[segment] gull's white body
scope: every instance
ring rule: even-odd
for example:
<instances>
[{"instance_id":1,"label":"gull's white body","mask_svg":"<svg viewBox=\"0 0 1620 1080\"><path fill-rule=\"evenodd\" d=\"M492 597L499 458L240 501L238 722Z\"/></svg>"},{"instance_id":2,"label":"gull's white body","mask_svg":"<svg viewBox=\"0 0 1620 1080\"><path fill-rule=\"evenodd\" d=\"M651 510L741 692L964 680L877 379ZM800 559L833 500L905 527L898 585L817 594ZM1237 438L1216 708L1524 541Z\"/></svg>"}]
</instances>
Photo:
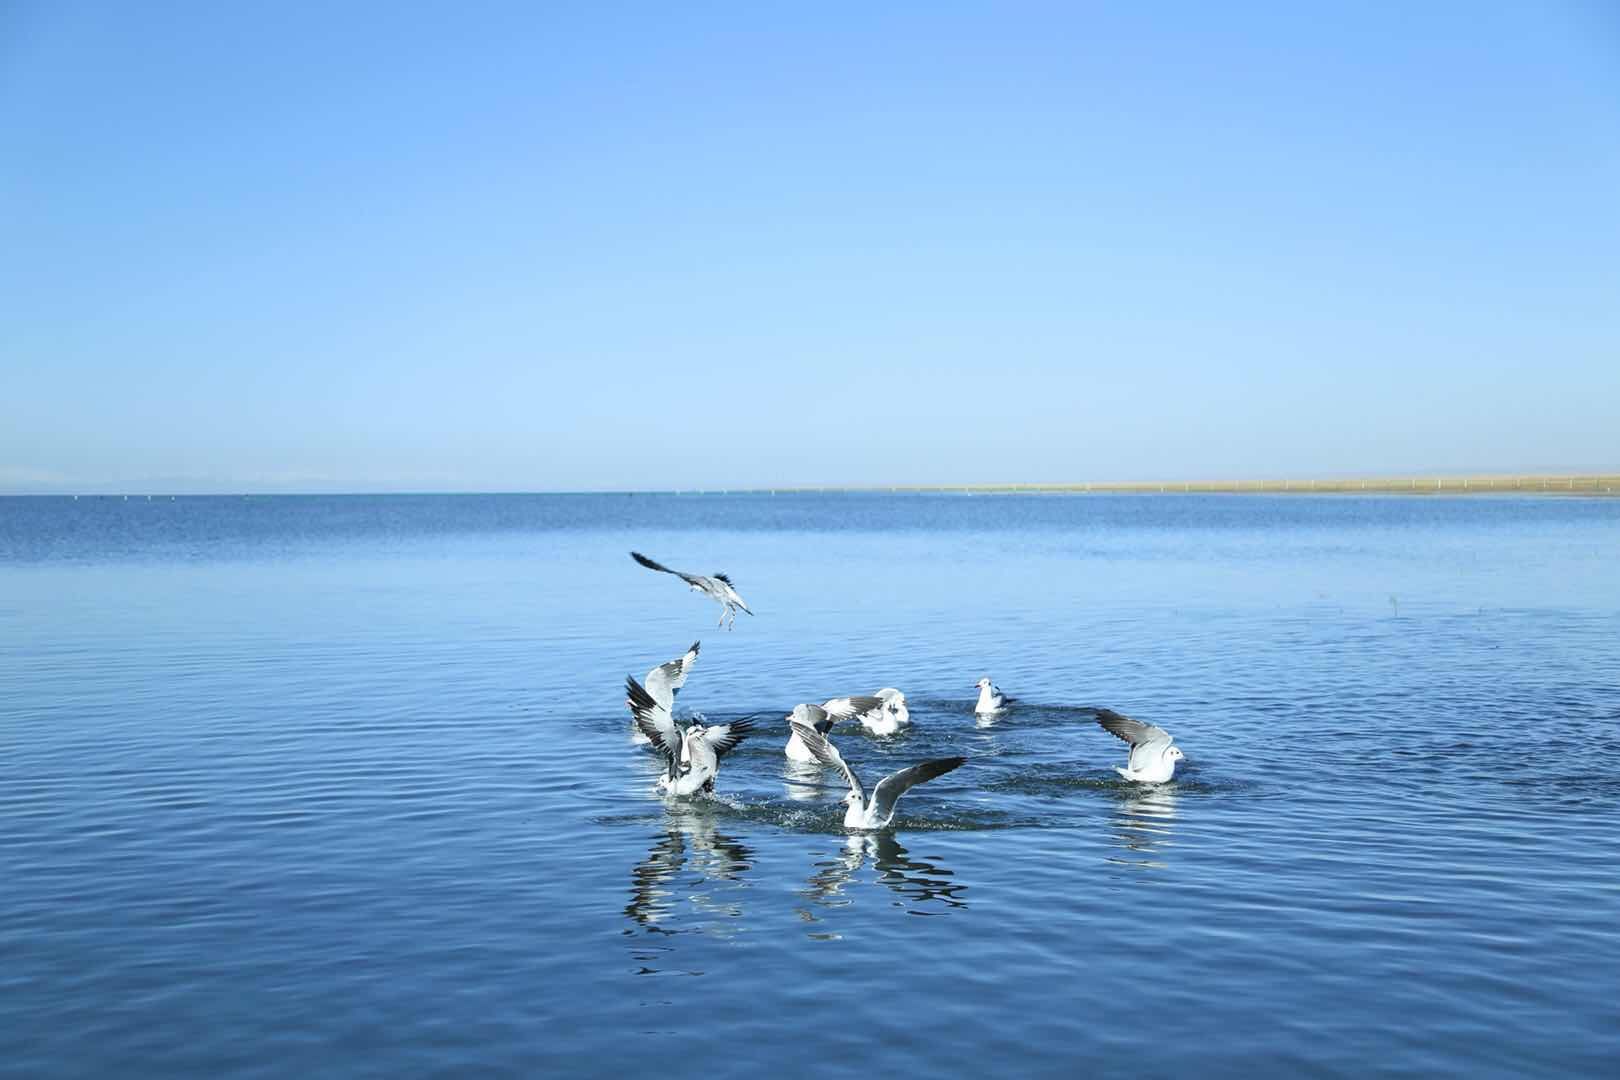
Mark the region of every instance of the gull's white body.
<instances>
[{"instance_id":1,"label":"gull's white body","mask_svg":"<svg viewBox=\"0 0 1620 1080\"><path fill-rule=\"evenodd\" d=\"M687 652L678 658L656 666L648 672L643 685L650 697L672 715L676 697L698 657L701 642L694 642ZM633 719L632 726L632 741L638 744L644 744L650 741Z\"/></svg>"},{"instance_id":2,"label":"gull's white body","mask_svg":"<svg viewBox=\"0 0 1620 1080\"><path fill-rule=\"evenodd\" d=\"M966 759L962 757L934 759L885 776L868 795L858 778L823 734L812 727L795 725L796 731L821 763L839 769L850 786L850 792L845 796L846 810L843 823L846 828L856 830L874 830L886 828L893 820L897 800L908 789L959 767Z\"/></svg>"},{"instance_id":3,"label":"gull's white body","mask_svg":"<svg viewBox=\"0 0 1620 1080\"><path fill-rule=\"evenodd\" d=\"M1000 710L1013 699L1002 693L987 677L981 679L977 684L979 694L974 710L976 714L983 715Z\"/></svg>"},{"instance_id":4,"label":"gull's white body","mask_svg":"<svg viewBox=\"0 0 1620 1080\"><path fill-rule=\"evenodd\" d=\"M790 736L784 748L785 757L794 762L810 763L818 760L796 731L795 722L823 733L830 732L835 722L859 716L864 721L865 716L881 711L884 702L876 696L851 696L831 699L821 705L805 704L797 705L787 718L790 726Z\"/></svg>"},{"instance_id":5,"label":"gull's white body","mask_svg":"<svg viewBox=\"0 0 1620 1080\"><path fill-rule=\"evenodd\" d=\"M1131 745L1126 767L1113 767L1126 780L1143 783L1162 783L1172 781L1177 763L1185 758L1183 752L1173 744L1173 737L1162 728L1131 719L1109 709L1096 709L1098 723L1103 729Z\"/></svg>"}]
</instances>

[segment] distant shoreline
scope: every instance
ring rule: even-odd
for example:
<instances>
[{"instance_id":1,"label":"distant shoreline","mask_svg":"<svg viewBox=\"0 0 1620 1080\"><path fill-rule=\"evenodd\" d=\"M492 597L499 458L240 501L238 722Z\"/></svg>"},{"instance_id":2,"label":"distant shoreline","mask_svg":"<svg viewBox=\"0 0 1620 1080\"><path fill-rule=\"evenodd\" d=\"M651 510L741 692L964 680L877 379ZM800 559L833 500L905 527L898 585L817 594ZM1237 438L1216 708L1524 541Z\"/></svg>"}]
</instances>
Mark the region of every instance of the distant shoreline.
<instances>
[{"instance_id":1,"label":"distant shoreline","mask_svg":"<svg viewBox=\"0 0 1620 1080\"><path fill-rule=\"evenodd\" d=\"M540 495L779 495L831 493L872 494L1181 494L1227 494L1501 495L1506 494L1603 497L1620 495L1620 473L1569 473L1561 474L1495 474L1349 478L1169 481L1117 481L1046 483L803 485L557 491L533 490L481 490L225 491L154 491L0 492L0 498L30 498L144 501L201 498L233 498Z\"/></svg>"},{"instance_id":2,"label":"distant shoreline","mask_svg":"<svg viewBox=\"0 0 1620 1080\"><path fill-rule=\"evenodd\" d=\"M1620 474L1563 474L1559 475L1495 475L1308 479L1169 481L1122 481L1085 483L924 485L818 486L779 487L769 490L780 493L825 492L1021 494L1356 494L1453 495L1510 494L1609 496L1620 495Z\"/></svg>"}]
</instances>

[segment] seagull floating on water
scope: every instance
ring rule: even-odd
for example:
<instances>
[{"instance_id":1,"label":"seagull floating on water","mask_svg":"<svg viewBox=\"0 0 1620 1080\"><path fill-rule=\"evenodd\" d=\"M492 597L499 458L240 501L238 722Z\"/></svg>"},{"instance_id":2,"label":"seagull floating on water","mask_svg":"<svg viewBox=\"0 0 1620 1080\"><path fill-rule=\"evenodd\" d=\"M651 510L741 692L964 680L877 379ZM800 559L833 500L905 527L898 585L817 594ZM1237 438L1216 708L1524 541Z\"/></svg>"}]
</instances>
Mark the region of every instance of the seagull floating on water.
<instances>
[{"instance_id":1,"label":"seagull floating on water","mask_svg":"<svg viewBox=\"0 0 1620 1080\"><path fill-rule=\"evenodd\" d=\"M647 694L666 711L673 714L674 701L690 670L697 660L700 649L700 642L695 641L683 656L656 666L647 673L644 685ZM633 742L644 743L649 741L638 725L633 723Z\"/></svg>"},{"instance_id":2,"label":"seagull floating on water","mask_svg":"<svg viewBox=\"0 0 1620 1080\"><path fill-rule=\"evenodd\" d=\"M690 574L669 568L637 552L631 551L632 558L641 565L655 571L672 574L686 582L692 590L703 593L722 605L722 612L718 626L727 625L727 617L733 625L737 609L754 615L734 588L729 577L722 572L711 576Z\"/></svg>"},{"instance_id":3,"label":"seagull floating on water","mask_svg":"<svg viewBox=\"0 0 1620 1080\"><path fill-rule=\"evenodd\" d=\"M975 684L979 690L979 696L975 706L975 713L981 715L997 711L1018 699L1003 694L991 681L988 677L983 677Z\"/></svg>"},{"instance_id":4,"label":"seagull floating on water","mask_svg":"<svg viewBox=\"0 0 1620 1080\"><path fill-rule=\"evenodd\" d=\"M847 806L843 824L849 829L872 830L885 828L892 822L898 798L909 788L954 770L966 762L966 758L961 756L935 759L893 773L880 780L869 796L857 777L824 735L814 728L794 722L795 731L822 764L840 769L851 789L844 799Z\"/></svg>"},{"instance_id":5,"label":"seagull floating on water","mask_svg":"<svg viewBox=\"0 0 1620 1080\"><path fill-rule=\"evenodd\" d=\"M891 735L910 722L909 713L904 693L894 688L884 688L876 691L874 696L882 700L882 709L876 712L862 713L859 718L864 729L878 735Z\"/></svg>"},{"instance_id":6,"label":"seagull floating on water","mask_svg":"<svg viewBox=\"0 0 1620 1080\"><path fill-rule=\"evenodd\" d=\"M638 726L665 759L666 770L657 783L660 789L672 795L689 795L701 791L713 791L713 784L721 759L743 741L754 729L749 716L723 725L709 726L697 721L682 730L675 722L669 710L661 705L632 677L627 677L627 702Z\"/></svg>"},{"instance_id":7,"label":"seagull floating on water","mask_svg":"<svg viewBox=\"0 0 1620 1080\"><path fill-rule=\"evenodd\" d=\"M1173 779L1176 763L1184 758L1182 751L1173 744L1173 737L1164 729L1129 718L1110 709L1100 708L1095 710L1099 726L1131 745L1126 768L1115 766L1115 770L1127 780L1146 783L1162 783Z\"/></svg>"},{"instance_id":8,"label":"seagull floating on water","mask_svg":"<svg viewBox=\"0 0 1620 1080\"><path fill-rule=\"evenodd\" d=\"M803 725L824 734L830 732L837 721L859 716L864 724L866 715L882 711L885 702L877 696L852 696L831 699L819 706L812 704L797 705L787 718L793 731L784 749L788 760L805 763L818 760L797 733L797 725Z\"/></svg>"}]
</instances>

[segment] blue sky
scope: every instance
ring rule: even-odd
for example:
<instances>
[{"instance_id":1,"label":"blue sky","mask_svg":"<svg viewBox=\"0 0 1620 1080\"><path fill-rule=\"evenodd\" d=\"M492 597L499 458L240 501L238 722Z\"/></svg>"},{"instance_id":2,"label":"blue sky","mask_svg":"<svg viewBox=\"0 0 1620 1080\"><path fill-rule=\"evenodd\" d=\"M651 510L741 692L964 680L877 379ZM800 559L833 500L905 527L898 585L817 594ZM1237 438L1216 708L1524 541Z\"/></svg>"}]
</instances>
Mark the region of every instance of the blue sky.
<instances>
[{"instance_id":1,"label":"blue sky","mask_svg":"<svg viewBox=\"0 0 1620 1080\"><path fill-rule=\"evenodd\" d=\"M534 490L1287 476L1620 465L1620 14L1608 3L797 5L12 3L0 5L0 491Z\"/></svg>"}]
</instances>

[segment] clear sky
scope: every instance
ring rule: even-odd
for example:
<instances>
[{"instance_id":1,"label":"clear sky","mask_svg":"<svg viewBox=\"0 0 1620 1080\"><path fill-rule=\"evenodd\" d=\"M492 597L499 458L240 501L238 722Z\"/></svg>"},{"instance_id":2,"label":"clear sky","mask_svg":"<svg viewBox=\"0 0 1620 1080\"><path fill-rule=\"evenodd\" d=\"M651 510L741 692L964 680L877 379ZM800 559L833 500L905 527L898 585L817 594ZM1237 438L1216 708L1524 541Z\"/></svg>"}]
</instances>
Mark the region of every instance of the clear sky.
<instances>
[{"instance_id":1,"label":"clear sky","mask_svg":"<svg viewBox=\"0 0 1620 1080\"><path fill-rule=\"evenodd\" d=\"M95 3L0 0L0 491L530 490L1242 477L1620 464L1620 8L1610 2L998 4Z\"/></svg>"}]
</instances>

